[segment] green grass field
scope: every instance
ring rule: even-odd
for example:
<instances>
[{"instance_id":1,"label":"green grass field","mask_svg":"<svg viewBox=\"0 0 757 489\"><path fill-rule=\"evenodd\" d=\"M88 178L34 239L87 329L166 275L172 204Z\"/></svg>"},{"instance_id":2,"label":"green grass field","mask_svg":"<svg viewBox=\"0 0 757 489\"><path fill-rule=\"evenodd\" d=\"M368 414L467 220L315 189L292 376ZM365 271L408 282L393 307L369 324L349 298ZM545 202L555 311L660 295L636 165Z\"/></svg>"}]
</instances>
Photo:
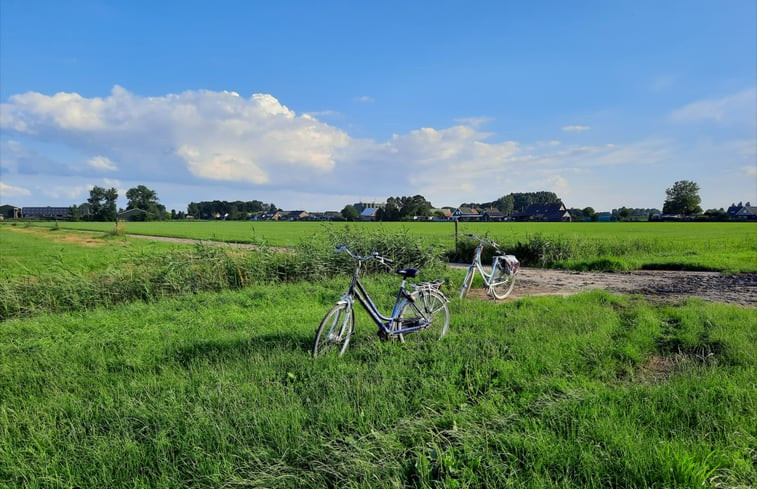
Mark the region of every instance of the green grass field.
<instances>
[{"instance_id":1,"label":"green grass field","mask_svg":"<svg viewBox=\"0 0 757 489\"><path fill-rule=\"evenodd\" d=\"M53 273L85 273L103 269L116 263L132 260L135 256L166 252L173 249L186 249L187 245L136 239L126 239L101 233L72 233L68 231L31 227L20 227L0 226L0 279L7 279L20 276L39 276Z\"/></svg>"},{"instance_id":2,"label":"green grass field","mask_svg":"<svg viewBox=\"0 0 757 489\"><path fill-rule=\"evenodd\" d=\"M170 245L129 238L0 225L1 306L5 320L0 322L0 488L349 487L464 488L517 487L751 487L757 478L754 448L757 444L757 310L691 300L676 304L651 303L640 297L594 292L568 297L541 297L502 302L452 300L450 333L440 342L420 334L418 343L380 342L366 313L357 312L357 331L344 358L312 360L309 351L317 323L348 285L351 262L332 252L334 241L350 240L359 252L380 247L406 263L421 263L425 279L441 274L454 287L463 276L431 259L427 224L384 229L386 236L368 232L377 226L365 223L358 231L298 235L290 252L225 250L215 247ZM395 274L366 274L365 283L383 311L392 305L398 280ZM294 234L302 223L266 223ZM717 263L728 248L709 246L709 255ZM695 227L703 237L719 228ZM685 242L694 238L675 228Z\"/></svg>"},{"instance_id":3,"label":"green grass field","mask_svg":"<svg viewBox=\"0 0 757 489\"><path fill-rule=\"evenodd\" d=\"M366 314L358 314L357 334L345 358L313 362L308 352L316 324L347 284L342 278L316 283L250 287L240 291L184 296L149 304L140 303L78 313L39 316L0 324L0 482L0 486L33 488L208 487L749 487L755 480L757 343L755 310L692 301L675 307L648 304L643 300L597 292L567 298L538 298L501 304L485 301L453 302L451 332L442 340L405 344L380 342ZM368 279L369 288L385 305L391 301L395 277Z\"/></svg>"},{"instance_id":4,"label":"green grass field","mask_svg":"<svg viewBox=\"0 0 757 489\"><path fill-rule=\"evenodd\" d=\"M459 223L458 234L462 243L466 232L489 236L530 266L544 266L588 270L678 269L707 270L720 270L728 272L757 271L757 223L504 223ZM455 250L455 229L453 223L440 222L416 223L334 223L300 222L170 221L165 222L124 223L125 233L235 242L263 242L273 246L291 247L303 240L319 240L325 235L342 232L346 229L355 233L382 232L389 234L402 231L440 249ZM114 223L75 223L59 223L62 228L111 232ZM34 226L54 226L50 223L37 222Z\"/></svg>"}]
</instances>

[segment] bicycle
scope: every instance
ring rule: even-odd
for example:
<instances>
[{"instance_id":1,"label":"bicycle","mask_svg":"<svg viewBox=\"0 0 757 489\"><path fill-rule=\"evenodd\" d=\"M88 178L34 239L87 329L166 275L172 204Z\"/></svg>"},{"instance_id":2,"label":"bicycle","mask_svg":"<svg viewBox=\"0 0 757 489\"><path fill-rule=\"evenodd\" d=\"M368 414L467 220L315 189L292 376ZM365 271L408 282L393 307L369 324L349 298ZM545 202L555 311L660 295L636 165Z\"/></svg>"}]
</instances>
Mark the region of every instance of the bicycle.
<instances>
[{"instance_id":1,"label":"bicycle","mask_svg":"<svg viewBox=\"0 0 757 489\"><path fill-rule=\"evenodd\" d=\"M512 292L515 281L515 276L519 270L520 264L515 256L504 254L499 248L498 244L487 238L482 238L472 234L468 234L465 236L480 241L475 250L473 261L468 268L459 295L461 299L466 296L472 284L477 269L481 275L488 295L494 299L504 299ZM485 244L491 245L495 250L495 255L493 258L491 272L487 274L481 262L481 255Z\"/></svg>"},{"instance_id":2,"label":"bicycle","mask_svg":"<svg viewBox=\"0 0 757 489\"><path fill-rule=\"evenodd\" d=\"M312 351L312 357L322 356L333 350L341 357L348 347L351 336L354 332L354 307L355 300L363 307L378 327L379 338L386 340L396 338L405 343L406 336L425 330L435 331L439 340L447 333L449 325L449 310L447 304L448 300L440 290L443 280L410 284L411 290L406 289L406 279L418 277L418 268L403 268L396 271L402 278L391 314L387 316L381 313L358 278L363 263L369 260L376 260L390 268L392 261L381 256L375 251L369 256L361 256L354 254L344 245L339 245L336 252L344 252L357 261L349 288L324 317L316 331Z\"/></svg>"}]
</instances>

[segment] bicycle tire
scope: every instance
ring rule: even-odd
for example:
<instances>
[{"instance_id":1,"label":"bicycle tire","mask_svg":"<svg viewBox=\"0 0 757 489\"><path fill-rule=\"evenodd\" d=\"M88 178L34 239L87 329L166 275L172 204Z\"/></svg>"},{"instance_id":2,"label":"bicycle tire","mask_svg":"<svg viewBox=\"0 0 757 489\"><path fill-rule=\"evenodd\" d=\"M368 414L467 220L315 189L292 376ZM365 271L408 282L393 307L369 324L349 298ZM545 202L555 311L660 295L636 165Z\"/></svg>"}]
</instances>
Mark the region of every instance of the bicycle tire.
<instances>
[{"instance_id":1,"label":"bicycle tire","mask_svg":"<svg viewBox=\"0 0 757 489\"><path fill-rule=\"evenodd\" d=\"M411 324L420 319L425 315L430 321L429 325L425 328L410 333L398 335L401 342L405 342L407 338L413 338L422 339L426 337L431 333L438 341L448 333L449 325L450 315L446 297L438 291L434 290L432 291L420 291L415 297L415 301L406 300L400 309L398 317L401 324Z\"/></svg>"},{"instance_id":2,"label":"bicycle tire","mask_svg":"<svg viewBox=\"0 0 757 489\"><path fill-rule=\"evenodd\" d=\"M354 331L354 317L352 309L347 303L339 303L330 309L324 317L318 327L315 334L312 351L313 358L320 356L326 356L332 353L338 353L337 356L342 356L348 347L351 335Z\"/></svg>"},{"instance_id":3,"label":"bicycle tire","mask_svg":"<svg viewBox=\"0 0 757 489\"><path fill-rule=\"evenodd\" d=\"M462 284L459 295L459 298L462 299L467 295L471 287L475 273L474 267L469 267L469 268L463 281Z\"/></svg>"},{"instance_id":4,"label":"bicycle tire","mask_svg":"<svg viewBox=\"0 0 757 489\"><path fill-rule=\"evenodd\" d=\"M502 300L509 296L513 289L515 282L515 273L506 273L508 274L503 274L498 277L496 283L489 286L488 293L491 297L497 300Z\"/></svg>"}]
</instances>

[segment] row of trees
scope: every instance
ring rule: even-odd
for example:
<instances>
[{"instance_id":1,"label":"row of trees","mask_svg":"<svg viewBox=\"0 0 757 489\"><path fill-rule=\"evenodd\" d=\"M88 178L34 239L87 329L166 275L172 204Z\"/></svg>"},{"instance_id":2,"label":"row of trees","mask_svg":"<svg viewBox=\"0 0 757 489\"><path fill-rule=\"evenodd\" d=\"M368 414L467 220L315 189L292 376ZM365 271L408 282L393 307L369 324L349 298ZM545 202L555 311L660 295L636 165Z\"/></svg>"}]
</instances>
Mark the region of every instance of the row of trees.
<instances>
[{"instance_id":1,"label":"row of trees","mask_svg":"<svg viewBox=\"0 0 757 489\"><path fill-rule=\"evenodd\" d=\"M234 201L232 202L215 200L211 201L191 202L188 206L187 210L188 214L202 219L216 219L221 218L231 220L240 220L248 219L250 215L260 212L275 212L279 208L273 203L265 203L259 200L245 201Z\"/></svg>"},{"instance_id":2,"label":"row of trees","mask_svg":"<svg viewBox=\"0 0 757 489\"><path fill-rule=\"evenodd\" d=\"M256 200L231 202L214 200L189 203L187 214L204 219L222 218L232 220L246 219L252 214L262 212L276 212L277 205ZM666 197L661 214L688 216L703 215L712 219L724 218L726 211L711 209L703 213L700 206L699 185L692 181L680 180L666 190ZM86 203L71 207L71 214L74 219L109 221L115 220L118 214L117 205L118 191L114 188L106 189L95 185L91 190ZM185 213L173 211L169 214L159 200L156 192L142 184L126 191L127 205L126 210L139 209L145 212L133 215L134 220L152 220L185 218ZM431 203L421 195L389 197L384 207L377 211L376 219L382 221L398 221L420 216L433 216L435 211ZM491 202L461 204L461 207L473 207L478 209L495 208L508 215L523 211L532 204L543 204L562 203L554 192L542 192L511 193ZM623 220L648 218L661 212L656 209L633 209L622 207L612 211L613 217ZM568 209L575 220L596 219L597 214L591 206L581 209ZM353 205L348 205L340 212L345 220L358 220L361 214Z\"/></svg>"},{"instance_id":3,"label":"row of trees","mask_svg":"<svg viewBox=\"0 0 757 489\"><path fill-rule=\"evenodd\" d=\"M90 191L90 195L86 202L78 206L72 206L69 211L73 220L107 221L116 221L118 214L117 204L118 192L115 188L106 189L95 185ZM145 212L135 214L134 220L162 220L168 217L165 207L159 201L156 192L142 185L130 189L126 192L127 202L126 211L139 209Z\"/></svg>"},{"instance_id":4,"label":"row of trees","mask_svg":"<svg viewBox=\"0 0 757 489\"><path fill-rule=\"evenodd\" d=\"M562 203L561 199L553 192L541 191L540 192L512 193L506 195L492 202L478 203L464 203L460 207L474 207L478 209L495 208L499 210L506 215L511 215L518 212L522 212L531 205L536 204L555 204Z\"/></svg>"}]
</instances>

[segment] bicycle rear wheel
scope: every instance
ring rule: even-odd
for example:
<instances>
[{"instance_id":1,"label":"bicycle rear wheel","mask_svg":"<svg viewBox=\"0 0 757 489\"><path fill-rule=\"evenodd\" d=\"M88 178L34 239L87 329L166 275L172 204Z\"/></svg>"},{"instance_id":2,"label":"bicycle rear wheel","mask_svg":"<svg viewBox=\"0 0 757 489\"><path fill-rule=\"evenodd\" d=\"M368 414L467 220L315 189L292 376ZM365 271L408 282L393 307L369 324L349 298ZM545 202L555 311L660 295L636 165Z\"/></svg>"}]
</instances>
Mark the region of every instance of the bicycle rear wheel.
<instances>
[{"instance_id":1,"label":"bicycle rear wheel","mask_svg":"<svg viewBox=\"0 0 757 489\"><path fill-rule=\"evenodd\" d=\"M399 317L400 328L415 326L428 320L427 326L414 332L399 335L399 339L404 343L408 338L419 339L431 335L436 339L440 339L446 335L449 327L449 319L450 315L446 299L439 291L420 291L415 297L415 301L406 301L400 310Z\"/></svg>"},{"instance_id":2,"label":"bicycle rear wheel","mask_svg":"<svg viewBox=\"0 0 757 489\"><path fill-rule=\"evenodd\" d=\"M354 317L352 309L347 303L339 303L333 307L324 317L316 331L312 351L312 357L332 355L340 356L344 354L349 344L351 334L354 332Z\"/></svg>"}]
</instances>

